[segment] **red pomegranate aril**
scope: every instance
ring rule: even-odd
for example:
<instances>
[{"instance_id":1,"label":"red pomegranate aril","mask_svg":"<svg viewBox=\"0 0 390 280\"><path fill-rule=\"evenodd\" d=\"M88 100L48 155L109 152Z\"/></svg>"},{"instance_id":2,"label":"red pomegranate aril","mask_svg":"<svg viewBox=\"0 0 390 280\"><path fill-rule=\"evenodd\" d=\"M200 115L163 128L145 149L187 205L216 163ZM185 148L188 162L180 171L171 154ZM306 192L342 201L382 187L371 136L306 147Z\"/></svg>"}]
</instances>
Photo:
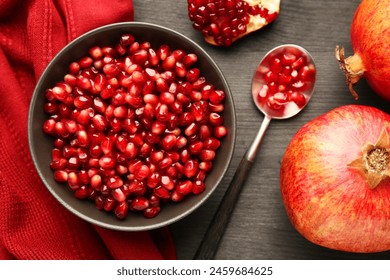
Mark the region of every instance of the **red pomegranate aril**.
<instances>
[{"instance_id":1,"label":"red pomegranate aril","mask_svg":"<svg viewBox=\"0 0 390 280\"><path fill-rule=\"evenodd\" d=\"M298 75L299 79L303 81L310 81L312 80L315 73L315 72L314 68L310 68L312 67L305 65L307 66L304 66L299 70Z\"/></svg>"},{"instance_id":2,"label":"red pomegranate aril","mask_svg":"<svg viewBox=\"0 0 390 280\"><path fill-rule=\"evenodd\" d=\"M171 194L171 200L174 202L179 202L183 200L185 196L179 193L175 190L173 190Z\"/></svg>"},{"instance_id":3,"label":"red pomegranate aril","mask_svg":"<svg viewBox=\"0 0 390 280\"><path fill-rule=\"evenodd\" d=\"M165 189L169 190L173 190L174 186L175 188L175 184L174 181L168 176L165 175L161 176L161 187L162 185Z\"/></svg>"},{"instance_id":4,"label":"red pomegranate aril","mask_svg":"<svg viewBox=\"0 0 390 280\"><path fill-rule=\"evenodd\" d=\"M170 150L175 146L176 142L176 136L172 135L173 134L168 134L160 141L160 145L165 151L169 151Z\"/></svg>"},{"instance_id":5,"label":"red pomegranate aril","mask_svg":"<svg viewBox=\"0 0 390 280\"><path fill-rule=\"evenodd\" d=\"M105 199L104 198L102 195L98 195L95 199L95 207L99 210L103 210L104 206Z\"/></svg>"},{"instance_id":6,"label":"red pomegranate aril","mask_svg":"<svg viewBox=\"0 0 390 280\"><path fill-rule=\"evenodd\" d=\"M193 53L188 53L190 54L185 55L182 60L182 62L187 69L194 65L197 61L198 59L197 55Z\"/></svg>"},{"instance_id":7,"label":"red pomegranate aril","mask_svg":"<svg viewBox=\"0 0 390 280\"><path fill-rule=\"evenodd\" d=\"M301 67L307 63L306 59L304 59L306 58L302 56L300 57L291 64L291 68L295 70L297 70L301 68Z\"/></svg>"},{"instance_id":8,"label":"red pomegranate aril","mask_svg":"<svg viewBox=\"0 0 390 280\"><path fill-rule=\"evenodd\" d=\"M158 172L154 172L150 174L147 179L147 186L152 189L158 187L161 181L161 177L159 173Z\"/></svg>"},{"instance_id":9,"label":"red pomegranate aril","mask_svg":"<svg viewBox=\"0 0 390 280\"><path fill-rule=\"evenodd\" d=\"M152 127L151 129L152 133L160 135L161 134L163 134L166 128L166 126L165 122L160 121L156 120L156 121L152 123Z\"/></svg>"},{"instance_id":10,"label":"red pomegranate aril","mask_svg":"<svg viewBox=\"0 0 390 280\"><path fill-rule=\"evenodd\" d=\"M90 189L85 186L82 186L80 187L74 191L74 196L79 199L85 199L89 197L90 193Z\"/></svg>"},{"instance_id":11,"label":"red pomegranate aril","mask_svg":"<svg viewBox=\"0 0 390 280\"><path fill-rule=\"evenodd\" d=\"M200 154L203 148L203 142L201 141L197 141L195 142L191 144L190 144L188 149L191 154L196 155Z\"/></svg>"},{"instance_id":12,"label":"red pomegranate aril","mask_svg":"<svg viewBox=\"0 0 390 280\"><path fill-rule=\"evenodd\" d=\"M93 59L90 57L85 57L81 58L78 62L78 63L80 67L81 68L85 68L90 67L93 63Z\"/></svg>"},{"instance_id":13,"label":"red pomegranate aril","mask_svg":"<svg viewBox=\"0 0 390 280\"><path fill-rule=\"evenodd\" d=\"M60 183L62 183L67 182L68 178L68 173L66 171L62 170L58 170L54 171L54 180Z\"/></svg>"},{"instance_id":14,"label":"red pomegranate aril","mask_svg":"<svg viewBox=\"0 0 390 280\"><path fill-rule=\"evenodd\" d=\"M130 208L137 211L141 211L144 210L149 207L149 200L142 196L136 196L132 201L130 205Z\"/></svg>"},{"instance_id":15,"label":"red pomegranate aril","mask_svg":"<svg viewBox=\"0 0 390 280\"><path fill-rule=\"evenodd\" d=\"M295 103L299 108L301 108L306 105L306 99L304 95L302 93L298 92L293 92L289 97L289 99Z\"/></svg>"},{"instance_id":16,"label":"red pomegranate aril","mask_svg":"<svg viewBox=\"0 0 390 280\"><path fill-rule=\"evenodd\" d=\"M126 199L126 197L121 188L117 187L119 188L112 189L111 194L114 199L119 202L124 202Z\"/></svg>"},{"instance_id":17,"label":"red pomegranate aril","mask_svg":"<svg viewBox=\"0 0 390 280\"><path fill-rule=\"evenodd\" d=\"M127 34L123 34L120 38L120 39L119 43L123 46L126 47L131 45L135 40L134 36L130 34L126 33Z\"/></svg>"},{"instance_id":18,"label":"red pomegranate aril","mask_svg":"<svg viewBox=\"0 0 390 280\"><path fill-rule=\"evenodd\" d=\"M221 90L213 90L210 94L209 99L212 104L219 104L223 102L226 96L225 92Z\"/></svg>"},{"instance_id":19,"label":"red pomegranate aril","mask_svg":"<svg viewBox=\"0 0 390 280\"><path fill-rule=\"evenodd\" d=\"M188 70L186 74L186 78L188 82L193 83L199 79L200 75L200 70L197 68L193 68L189 70Z\"/></svg>"},{"instance_id":20,"label":"red pomegranate aril","mask_svg":"<svg viewBox=\"0 0 390 280\"><path fill-rule=\"evenodd\" d=\"M200 127L198 123L194 122L192 123L186 127L184 132L186 136L191 136L198 132L199 128Z\"/></svg>"},{"instance_id":21,"label":"red pomegranate aril","mask_svg":"<svg viewBox=\"0 0 390 280\"><path fill-rule=\"evenodd\" d=\"M169 118L169 109L168 105L164 104L160 104L156 109L155 114L156 118L160 121L164 122L168 120Z\"/></svg>"},{"instance_id":22,"label":"red pomegranate aril","mask_svg":"<svg viewBox=\"0 0 390 280\"><path fill-rule=\"evenodd\" d=\"M146 165L142 165L135 173L135 177L136 179L141 181L142 180L143 180L149 176L150 172L150 170L148 166Z\"/></svg>"},{"instance_id":23,"label":"red pomegranate aril","mask_svg":"<svg viewBox=\"0 0 390 280\"><path fill-rule=\"evenodd\" d=\"M149 207L143 211L143 215L147 218L153 218L157 216L160 212L160 207L155 207L151 206L153 207Z\"/></svg>"},{"instance_id":24,"label":"red pomegranate aril","mask_svg":"<svg viewBox=\"0 0 390 280\"><path fill-rule=\"evenodd\" d=\"M206 187L204 182L202 181L204 180L195 180L195 181L193 184L191 192L196 195L202 193L205 189Z\"/></svg>"},{"instance_id":25,"label":"red pomegranate aril","mask_svg":"<svg viewBox=\"0 0 390 280\"><path fill-rule=\"evenodd\" d=\"M80 68L80 67L79 63L75 62L72 62L69 66L68 71L69 69L70 74L75 75L79 74Z\"/></svg>"},{"instance_id":26,"label":"red pomegranate aril","mask_svg":"<svg viewBox=\"0 0 390 280\"><path fill-rule=\"evenodd\" d=\"M47 119L44 123L42 128L44 133L49 134L54 134L56 130L55 128L56 126L56 121L53 119Z\"/></svg>"},{"instance_id":27,"label":"red pomegranate aril","mask_svg":"<svg viewBox=\"0 0 390 280\"><path fill-rule=\"evenodd\" d=\"M206 172L210 172L212 168L213 167L212 162L208 161L203 161L199 163L199 169L204 171Z\"/></svg>"},{"instance_id":28,"label":"red pomegranate aril","mask_svg":"<svg viewBox=\"0 0 390 280\"><path fill-rule=\"evenodd\" d=\"M162 199L168 199L170 198L170 194L169 190L162 186L159 186L153 189L153 194Z\"/></svg>"},{"instance_id":29,"label":"red pomegranate aril","mask_svg":"<svg viewBox=\"0 0 390 280\"><path fill-rule=\"evenodd\" d=\"M157 166L159 170L164 170L168 168L168 167L172 165L173 162L171 158L170 157L166 157L164 158L159 162Z\"/></svg>"},{"instance_id":30,"label":"red pomegranate aril","mask_svg":"<svg viewBox=\"0 0 390 280\"><path fill-rule=\"evenodd\" d=\"M102 156L99 160L99 166L102 168L107 169L111 169L115 167L116 162L114 158L106 155L107 156Z\"/></svg>"},{"instance_id":31,"label":"red pomegranate aril","mask_svg":"<svg viewBox=\"0 0 390 280\"><path fill-rule=\"evenodd\" d=\"M186 180L176 185L175 190L178 193L184 196L188 195L192 190L193 186L193 184L190 180Z\"/></svg>"},{"instance_id":32,"label":"red pomegranate aril","mask_svg":"<svg viewBox=\"0 0 390 280\"><path fill-rule=\"evenodd\" d=\"M109 212L113 211L116 207L117 205L117 201L111 196L107 197L106 196L104 203L103 209L108 212Z\"/></svg>"},{"instance_id":33,"label":"red pomegranate aril","mask_svg":"<svg viewBox=\"0 0 390 280\"><path fill-rule=\"evenodd\" d=\"M96 190L99 190L101 188L102 184L102 179L100 175L97 174L91 177L90 185L91 187L92 188Z\"/></svg>"},{"instance_id":34,"label":"red pomegranate aril","mask_svg":"<svg viewBox=\"0 0 390 280\"><path fill-rule=\"evenodd\" d=\"M107 186L111 189L113 189L121 187L123 184L123 180L118 176L114 176L109 178L108 177Z\"/></svg>"},{"instance_id":35,"label":"red pomegranate aril","mask_svg":"<svg viewBox=\"0 0 390 280\"><path fill-rule=\"evenodd\" d=\"M277 57L275 57L271 59L269 63L270 71L274 73L280 73L282 70L282 66L283 68L281 60Z\"/></svg>"},{"instance_id":36,"label":"red pomegranate aril","mask_svg":"<svg viewBox=\"0 0 390 280\"><path fill-rule=\"evenodd\" d=\"M283 53L280 58L281 64L284 66L291 66L297 59L295 55L291 53L287 52L288 53Z\"/></svg>"},{"instance_id":37,"label":"red pomegranate aril","mask_svg":"<svg viewBox=\"0 0 390 280\"><path fill-rule=\"evenodd\" d=\"M226 127L222 126L218 126L214 128L214 135L216 138L220 138L224 137L227 133L227 131Z\"/></svg>"},{"instance_id":38,"label":"red pomegranate aril","mask_svg":"<svg viewBox=\"0 0 390 280\"><path fill-rule=\"evenodd\" d=\"M213 150L209 150L205 149L201 151L199 157L202 161L212 161L215 157L215 151Z\"/></svg>"},{"instance_id":39,"label":"red pomegranate aril","mask_svg":"<svg viewBox=\"0 0 390 280\"><path fill-rule=\"evenodd\" d=\"M124 202L121 202L116 206L114 211L115 215L118 219L122 220L126 218L128 214L128 207L129 209L127 202L123 201Z\"/></svg>"},{"instance_id":40,"label":"red pomegranate aril","mask_svg":"<svg viewBox=\"0 0 390 280\"><path fill-rule=\"evenodd\" d=\"M198 171L199 165L198 161L196 160L190 159L185 163L184 168L185 168L184 173L188 178L194 177Z\"/></svg>"}]
</instances>

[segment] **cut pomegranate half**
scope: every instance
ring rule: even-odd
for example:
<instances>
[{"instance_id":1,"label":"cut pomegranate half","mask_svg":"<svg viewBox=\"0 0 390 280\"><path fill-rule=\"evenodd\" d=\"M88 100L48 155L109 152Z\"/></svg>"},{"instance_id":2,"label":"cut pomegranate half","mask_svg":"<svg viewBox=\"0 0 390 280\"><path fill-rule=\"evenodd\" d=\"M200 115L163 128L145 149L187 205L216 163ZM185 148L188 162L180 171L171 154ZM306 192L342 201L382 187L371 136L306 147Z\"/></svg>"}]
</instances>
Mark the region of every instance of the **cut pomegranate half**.
<instances>
[{"instance_id":1,"label":"cut pomegranate half","mask_svg":"<svg viewBox=\"0 0 390 280\"><path fill-rule=\"evenodd\" d=\"M190 19L193 23L193 27L197 30L201 31L205 41L212 45L223 46L230 46L233 42L250 33L260 29L276 19L279 13L280 7L280 0L228 0L224 1L220 0L188 0L188 14Z\"/></svg>"}]
</instances>

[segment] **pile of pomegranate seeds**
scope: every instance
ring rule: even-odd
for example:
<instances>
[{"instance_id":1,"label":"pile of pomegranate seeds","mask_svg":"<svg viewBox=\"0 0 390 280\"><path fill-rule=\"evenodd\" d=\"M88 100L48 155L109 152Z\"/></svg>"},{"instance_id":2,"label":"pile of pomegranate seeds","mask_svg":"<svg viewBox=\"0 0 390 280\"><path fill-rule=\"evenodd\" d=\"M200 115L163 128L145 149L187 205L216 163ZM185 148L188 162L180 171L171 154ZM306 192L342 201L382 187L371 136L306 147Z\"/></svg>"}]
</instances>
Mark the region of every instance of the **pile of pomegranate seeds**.
<instances>
[{"instance_id":1,"label":"pile of pomegranate seeds","mask_svg":"<svg viewBox=\"0 0 390 280\"><path fill-rule=\"evenodd\" d=\"M169 201L179 202L191 193L196 195L204 191L206 174L213 168L212 162L220 145L220 139L227 134L222 113L224 109L225 92L210 84L195 66L197 61L197 55L179 49L171 50L167 44L154 49L149 42L137 42L131 34L123 34L117 45L91 48L88 55L70 64L68 74L52 88L46 90L44 110L50 116L43 124L43 132L54 137L51 168L54 172L54 179L58 182L67 184L76 198L93 200L98 209L113 212L120 219L124 219L130 211L143 213L145 217L152 218L159 214L162 204Z\"/></svg>"},{"instance_id":2,"label":"pile of pomegranate seeds","mask_svg":"<svg viewBox=\"0 0 390 280\"><path fill-rule=\"evenodd\" d=\"M193 23L193 27L197 30L201 31L206 41L211 44L221 46L230 46L233 42L242 37L265 26L276 19L279 13L280 4L280 0L205 0L188 0L188 12L189 18Z\"/></svg>"},{"instance_id":3,"label":"pile of pomegranate seeds","mask_svg":"<svg viewBox=\"0 0 390 280\"><path fill-rule=\"evenodd\" d=\"M300 108L304 107L308 101L305 96L305 92L312 87L315 79L315 68L313 64L309 63L306 57L298 50L285 50L271 58L268 62L266 70L262 75L265 84L259 89L258 99L261 103L265 103L270 109L280 111L285 110L286 106L294 104Z\"/></svg>"}]
</instances>

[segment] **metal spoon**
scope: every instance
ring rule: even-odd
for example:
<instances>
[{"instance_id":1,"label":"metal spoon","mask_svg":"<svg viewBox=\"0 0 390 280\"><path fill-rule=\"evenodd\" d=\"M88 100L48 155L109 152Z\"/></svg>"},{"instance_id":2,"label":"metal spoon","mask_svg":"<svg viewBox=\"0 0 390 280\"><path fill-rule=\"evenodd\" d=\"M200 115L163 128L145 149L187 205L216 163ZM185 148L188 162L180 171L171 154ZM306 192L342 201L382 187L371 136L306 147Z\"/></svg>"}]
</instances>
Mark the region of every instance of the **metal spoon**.
<instances>
[{"instance_id":1,"label":"metal spoon","mask_svg":"<svg viewBox=\"0 0 390 280\"><path fill-rule=\"evenodd\" d=\"M229 186L208 228L193 259L213 259L215 255L224 232L234 209L236 203L245 181L252 166L261 142L266 131L272 119L285 119L290 118L296 115L306 106L314 91L315 76L313 77L312 82L307 84L308 86L304 94L306 101L304 106L299 107L293 102L288 102L285 106L285 110L274 110L269 108L265 102L261 102L259 98L259 91L265 83L263 76L269 69L268 63L271 58L278 54L288 50L294 53L299 53L307 59L308 63L315 71L314 61L308 51L297 45L290 44L279 46L271 50L265 55L256 69L252 82L252 96L257 107L264 115L264 119L254 140L241 161Z\"/></svg>"}]
</instances>

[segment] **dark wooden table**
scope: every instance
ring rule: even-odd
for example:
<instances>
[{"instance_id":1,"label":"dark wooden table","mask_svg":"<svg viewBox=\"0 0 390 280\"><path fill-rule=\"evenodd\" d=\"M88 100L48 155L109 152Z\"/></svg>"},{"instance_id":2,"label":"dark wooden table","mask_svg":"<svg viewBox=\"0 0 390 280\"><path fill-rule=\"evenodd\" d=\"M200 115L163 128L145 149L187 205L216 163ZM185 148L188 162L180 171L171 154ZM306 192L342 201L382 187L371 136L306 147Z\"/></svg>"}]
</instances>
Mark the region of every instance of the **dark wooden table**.
<instances>
[{"instance_id":1,"label":"dark wooden table","mask_svg":"<svg viewBox=\"0 0 390 280\"><path fill-rule=\"evenodd\" d=\"M175 240L179 259L188 259L192 258L229 183L241 159L256 133L263 117L252 102L251 93L252 74L261 58L267 51L280 44L291 43L301 45L313 55L317 68L317 80L315 94L303 112L293 119L285 121L272 121L263 142L252 170L247 180L216 255L216 259L390 259L390 252L374 254L351 254L329 250L310 243L297 233L288 220L282 202L279 189L279 173L280 163L288 143L299 128L312 119L338 106L349 104L362 104L371 105L390 113L390 106L376 97L365 81L360 82L356 88L361 96L356 102L349 93L342 74L334 57L334 49L337 44L343 45L348 55L352 52L349 35L351 20L360 0L331 0L323 1L301 0L282 0L280 14L277 20L269 26L242 39L228 48L213 47L204 42L201 34L193 29L187 15L187 0L166 0L162 1L144 0L134 0L135 20L159 24L173 29L189 37L198 43L215 59L228 81L235 100L238 132L235 150L231 165L225 177L210 199L192 214L171 226Z\"/></svg>"}]
</instances>

